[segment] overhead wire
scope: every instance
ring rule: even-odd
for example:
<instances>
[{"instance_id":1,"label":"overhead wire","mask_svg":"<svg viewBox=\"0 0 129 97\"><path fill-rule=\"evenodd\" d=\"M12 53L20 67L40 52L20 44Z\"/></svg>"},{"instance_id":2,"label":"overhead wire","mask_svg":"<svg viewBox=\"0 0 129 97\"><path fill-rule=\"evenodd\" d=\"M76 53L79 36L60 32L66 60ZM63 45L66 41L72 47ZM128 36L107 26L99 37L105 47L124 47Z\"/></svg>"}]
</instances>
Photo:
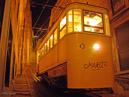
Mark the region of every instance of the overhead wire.
<instances>
[{"instance_id":1,"label":"overhead wire","mask_svg":"<svg viewBox=\"0 0 129 97\"><path fill-rule=\"evenodd\" d=\"M43 32L45 31L45 30L43 31L38 35L38 38L42 38L47 34L45 34L43 36L41 36ZM47 25L44 26L44 28L48 28L49 24L47 23ZM46 32L46 33L48 33ZM47 31L47 30L46 30ZM41 37L40 36L41 36Z\"/></svg>"},{"instance_id":2,"label":"overhead wire","mask_svg":"<svg viewBox=\"0 0 129 97\"><path fill-rule=\"evenodd\" d=\"M50 16L49 16L46 21L42 24L40 28L41 28L47 23L50 18ZM42 32L38 35L38 38L40 36ZM39 29L36 34L37 35L37 33L41 30Z\"/></svg>"},{"instance_id":3,"label":"overhead wire","mask_svg":"<svg viewBox=\"0 0 129 97\"><path fill-rule=\"evenodd\" d=\"M44 6L41 12L40 13L40 14L35 23L34 26L35 27L41 16L46 6ZM49 1L50 0L46 0L48 1L44 4L47 5Z\"/></svg>"},{"instance_id":4,"label":"overhead wire","mask_svg":"<svg viewBox=\"0 0 129 97\"><path fill-rule=\"evenodd\" d=\"M45 4L33 3L34 4L37 6L40 6L52 8L54 7L60 9L64 9L64 8L60 6L55 6L54 4L54 6L46 4L44 5Z\"/></svg>"},{"instance_id":5,"label":"overhead wire","mask_svg":"<svg viewBox=\"0 0 129 97\"><path fill-rule=\"evenodd\" d=\"M35 27L41 16L45 8L46 7L44 7L41 12L34 25L34 27Z\"/></svg>"},{"instance_id":6,"label":"overhead wire","mask_svg":"<svg viewBox=\"0 0 129 97\"><path fill-rule=\"evenodd\" d=\"M46 20L41 26L37 32L36 33L37 38L41 37L39 36L42 35L43 32L41 32L37 37L37 35L41 30L43 26L47 23L50 18L50 15ZM37 5L39 5L45 7L51 7L51 8L55 7L61 9L65 9L63 7L59 6L53 6L45 4L46 5L34 3Z\"/></svg>"}]
</instances>

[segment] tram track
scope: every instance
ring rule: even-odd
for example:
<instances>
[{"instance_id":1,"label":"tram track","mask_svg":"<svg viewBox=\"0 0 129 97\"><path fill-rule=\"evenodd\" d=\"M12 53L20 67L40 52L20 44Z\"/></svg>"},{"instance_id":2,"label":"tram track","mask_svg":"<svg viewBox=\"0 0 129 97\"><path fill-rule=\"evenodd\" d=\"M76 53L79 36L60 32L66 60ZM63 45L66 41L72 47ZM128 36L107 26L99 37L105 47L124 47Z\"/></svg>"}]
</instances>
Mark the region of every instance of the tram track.
<instances>
[{"instance_id":1,"label":"tram track","mask_svg":"<svg viewBox=\"0 0 129 97\"><path fill-rule=\"evenodd\" d=\"M96 91L88 90L76 90L72 89L74 90L67 89L65 90L57 88L53 86L48 82L47 81L46 79L45 81L46 78L38 76L36 74L33 68L34 68L33 66L30 70L31 75L34 81L35 90L37 90L34 92L38 93L38 96L36 97L102 97L102 94L100 93L94 92Z\"/></svg>"},{"instance_id":2,"label":"tram track","mask_svg":"<svg viewBox=\"0 0 129 97\"><path fill-rule=\"evenodd\" d=\"M38 77L37 78L36 73L32 72L34 71L32 69L31 72L33 78L35 82L34 81L35 87L35 88L38 92L39 96L38 94L38 97L102 97L96 94L91 92L86 92L85 90L85 92L82 90L83 91L79 90L80 91L74 90L72 90L68 89L70 90L66 90L64 91L63 89L59 89L50 85L44 78Z\"/></svg>"}]
</instances>

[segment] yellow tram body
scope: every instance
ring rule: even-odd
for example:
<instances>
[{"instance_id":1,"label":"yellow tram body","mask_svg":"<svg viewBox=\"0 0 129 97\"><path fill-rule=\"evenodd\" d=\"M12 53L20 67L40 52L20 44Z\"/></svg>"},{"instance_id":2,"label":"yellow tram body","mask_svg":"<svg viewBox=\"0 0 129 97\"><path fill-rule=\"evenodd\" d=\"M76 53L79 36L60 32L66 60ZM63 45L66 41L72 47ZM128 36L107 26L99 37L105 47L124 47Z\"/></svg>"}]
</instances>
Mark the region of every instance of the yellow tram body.
<instances>
[{"instance_id":1,"label":"yellow tram body","mask_svg":"<svg viewBox=\"0 0 129 97\"><path fill-rule=\"evenodd\" d=\"M82 88L109 88L113 87L114 80L113 73L112 54L111 41L109 23L107 10L103 8L98 7L84 4L76 3L72 3L67 6L62 13L56 22L46 36L40 45L37 51L37 60L38 58L37 66L37 70L38 74L42 74L47 72L47 76L50 78L54 78L62 76L66 76L67 78L67 88L81 89Z\"/></svg>"}]
</instances>

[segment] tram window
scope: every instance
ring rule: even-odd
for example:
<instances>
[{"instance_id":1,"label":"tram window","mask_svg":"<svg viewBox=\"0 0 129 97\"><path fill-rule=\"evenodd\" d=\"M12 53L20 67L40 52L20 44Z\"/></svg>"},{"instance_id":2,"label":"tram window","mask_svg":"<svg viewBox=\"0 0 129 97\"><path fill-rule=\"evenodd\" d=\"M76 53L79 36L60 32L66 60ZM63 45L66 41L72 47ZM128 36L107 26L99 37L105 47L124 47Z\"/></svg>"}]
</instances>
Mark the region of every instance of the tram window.
<instances>
[{"instance_id":1,"label":"tram window","mask_svg":"<svg viewBox=\"0 0 129 97\"><path fill-rule=\"evenodd\" d=\"M68 30L69 34L71 32L73 32L73 16L72 18L73 14L72 16L73 11L71 9L68 13Z\"/></svg>"},{"instance_id":2,"label":"tram window","mask_svg":"<svg viewBox=\"0 0 129 97\"><path fill-rule=\"evenodd\" d=\"M102 14L94 12L88 11L84 10L86 11L83 11L84 15L84 31L95 32L99 33L103 33L103 27L102 18Z\"/></svg>"},{"instance_id":3,"label":"tram window","mask_svg":"<svg viewBox=\"0 0 129 97\"><path fill-rule=\"evenodd\" d=\"M47 54L48 50L47 42L45 43L46 47L46 52Z\"/></svg>"},{"instance_id":4,"label":"tram window","mask_svg":"<svg viewBox=\"0 0 129 97\"><path fill-rule=\"evenodd\" d=\"M54 46L57 42L57 28L54 32Z\"/></svg>"},{"instance_id":5,"label":"tram window","mask_svg":"<svg viewBox=\"0 0 129 97\"><path fill-rule=\"evenodd\" d=\"M66 33L66 25L60 32L60 40Z\"/></svg>"},{"instance_id":6,"label":"tram window","mask_svg":"<svg viewBox=\"0 0 129 97\"><path fill-rule=\"evenodd\" d=\"M50 37L50 48L54 47L53 46L53 33Z\"/></svg>"},{"instance_id":7,"label":"tram window","mask_svg":"<svg viewBox=\"0 0 129 97\"><path fill-rule=\"evenodd\" d=\"M79 32L81 32L82 31L81 26L81 9L74 9L74 31Z\"/></svg>"},{"instance_id":8,"label":"tram window","mask_svg":"<svg viewBox=\"0 0 129 97\"><path fill-rule=\"evenodd\" d=\"M84 31L95 32L103 33L103 29L96 28L90 27L84 27Z\"/></svg>"},{"instance_id":9,"label":"tram window","mask_svg":"<svg viewBox=\"0 0 129 97\"><path fill-rule=\"evenodd\" d=\"M66 16L65 16L60 23L60 40L66 33Z\"/></svg>"},{"instance_id":10,"label":"tram window","mask_svg":"<svg viewBox=\"0 0 129 97\"><path fill-rule=\"evenodd\" d=\"M110 30L109 19L108 15L104 14L104 22L106 23L105 26L105 34L110 36L111 34L110 35Z\"/></svg>"},{"instance_id":11,"label":"tram window","mask_svg":"<svg viewBox=\"0 0 129 97\"><path fill-rule=\"evenodd\" d=\"M38 50L37 53L37 62L39 60L40 56L40 50Z\"/></svg>"},{"instance_id":12,"label":"tram window","mask_svg":"<svg viewBox=\"0 0 129 97\"><path fill-rule=\"evenodd\" d=\"M43 46L41 49L41 56L43 56Z\"/></svg>"},{"instance_id":13,"label":"tram window","mask_svg":"<svg viewBox=\"0 0 129 97\"><path fill-rule=\"evenodd\" d=\"M40 56L38 57L41 57L41 49L39 50Z\"/></svg>"},{"instance_id":14,"label":"tram window","mask_svg":"<svg viewBox=\"0 0 129 97\"><path fill-rule=\"evenodd\" d=\"M40 56L40 50L37 51L37 56Z\"/></svg>"},{"instance_id":15,"label":"tram window","mask_svg":"<svg viewBox=\"0 0 129 97\"><path fill-rule=\"evenodd\" d=\"M61 20L60 25L60 29L62 29L66 24L66 16Z\"/></svg>"},{"instance_id":16,"label":"tram window","mask_svg":"<svg viewBox=\"0 0 129 97\"><path fill-rule=\"evenodd\" d=\"M47 50L46 47L46 42L44 45L44 53L45 55L47 51L45 50Z\"/></svg>"},{"instance_id":17,"label":"tram window","mask_svg":"<svg viewBox=\"0 0 129 97\"><path fill-rule=\"evenodd\" d=\"M49 51L49 40L47 40L47 46L46 44L47 50L48 53Z\"/></svg>"},{"instance_id":18,"label":"tram window","mask_svg":"<svg viewBox=\"0 0 129 97\"><path fill-rule=\"evenodd\" d=\"M43 45L42 50L42 55L44 56L45 53L44 52L45 49Z\"/></svg>"}]
</instances>

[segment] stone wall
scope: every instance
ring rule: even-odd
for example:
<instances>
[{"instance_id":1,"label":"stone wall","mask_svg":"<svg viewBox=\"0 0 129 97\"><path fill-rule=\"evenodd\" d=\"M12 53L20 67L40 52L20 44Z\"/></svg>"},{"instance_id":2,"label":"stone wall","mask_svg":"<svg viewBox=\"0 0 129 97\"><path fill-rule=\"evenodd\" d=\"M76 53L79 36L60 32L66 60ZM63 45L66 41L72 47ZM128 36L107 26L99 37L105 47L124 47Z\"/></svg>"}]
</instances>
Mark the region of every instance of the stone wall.
<instances>
[{"instance_id":1,"label":"stone wall","mask_svg":"<svg viewBox=\"0 0 129 97\"><path fill-rule=\"evenodd\" d=\"M114 93L119 97L128 97L129 95L129 70L121 71L120 69L120 65L118 51L118 45L115 32L115 29L126 22L129 21L129 1L127 0L118 0L116 3L115 7L114 8L116 9L113 9L117 12L114 12L112 8L113 8L113 4L112 6L110 1L108 2L109 4L109 9L110 23L112 38L113 56L113 62L114 68L115 80ZM120 2L122 3L119 3ZM116 11L117 10L119 11Z\"/></svg>"},{"instance_id":2,"label":"stone wall","mask_svg":"<svg viewBox=\"0 0 129 97\"><path fill-rule=\"evenodd\" d=\"M22 74L22 70L23 70L25 65L22 64L30 64L33 60L33 56L36 56L31 54L33 53L32 46L32 39L33 35L32 26L31 13L30 8L30 4L29 0L6 0L4 12L3 21L2 29L1 33L0 48L0 84L0 97L3 96L2 94L4 91L9 92L13 85L13 78L14 80L17 74ZM10 32L11 29L12 31L12 49L10 59L10 64L7 65L10 65L10 69L9 76L10 74L9 81L9 87L5 86L6 67L7 52L8 46L8 40ZM9 68L8 66L7 68Z\"/></svg>"}]
</instances>

